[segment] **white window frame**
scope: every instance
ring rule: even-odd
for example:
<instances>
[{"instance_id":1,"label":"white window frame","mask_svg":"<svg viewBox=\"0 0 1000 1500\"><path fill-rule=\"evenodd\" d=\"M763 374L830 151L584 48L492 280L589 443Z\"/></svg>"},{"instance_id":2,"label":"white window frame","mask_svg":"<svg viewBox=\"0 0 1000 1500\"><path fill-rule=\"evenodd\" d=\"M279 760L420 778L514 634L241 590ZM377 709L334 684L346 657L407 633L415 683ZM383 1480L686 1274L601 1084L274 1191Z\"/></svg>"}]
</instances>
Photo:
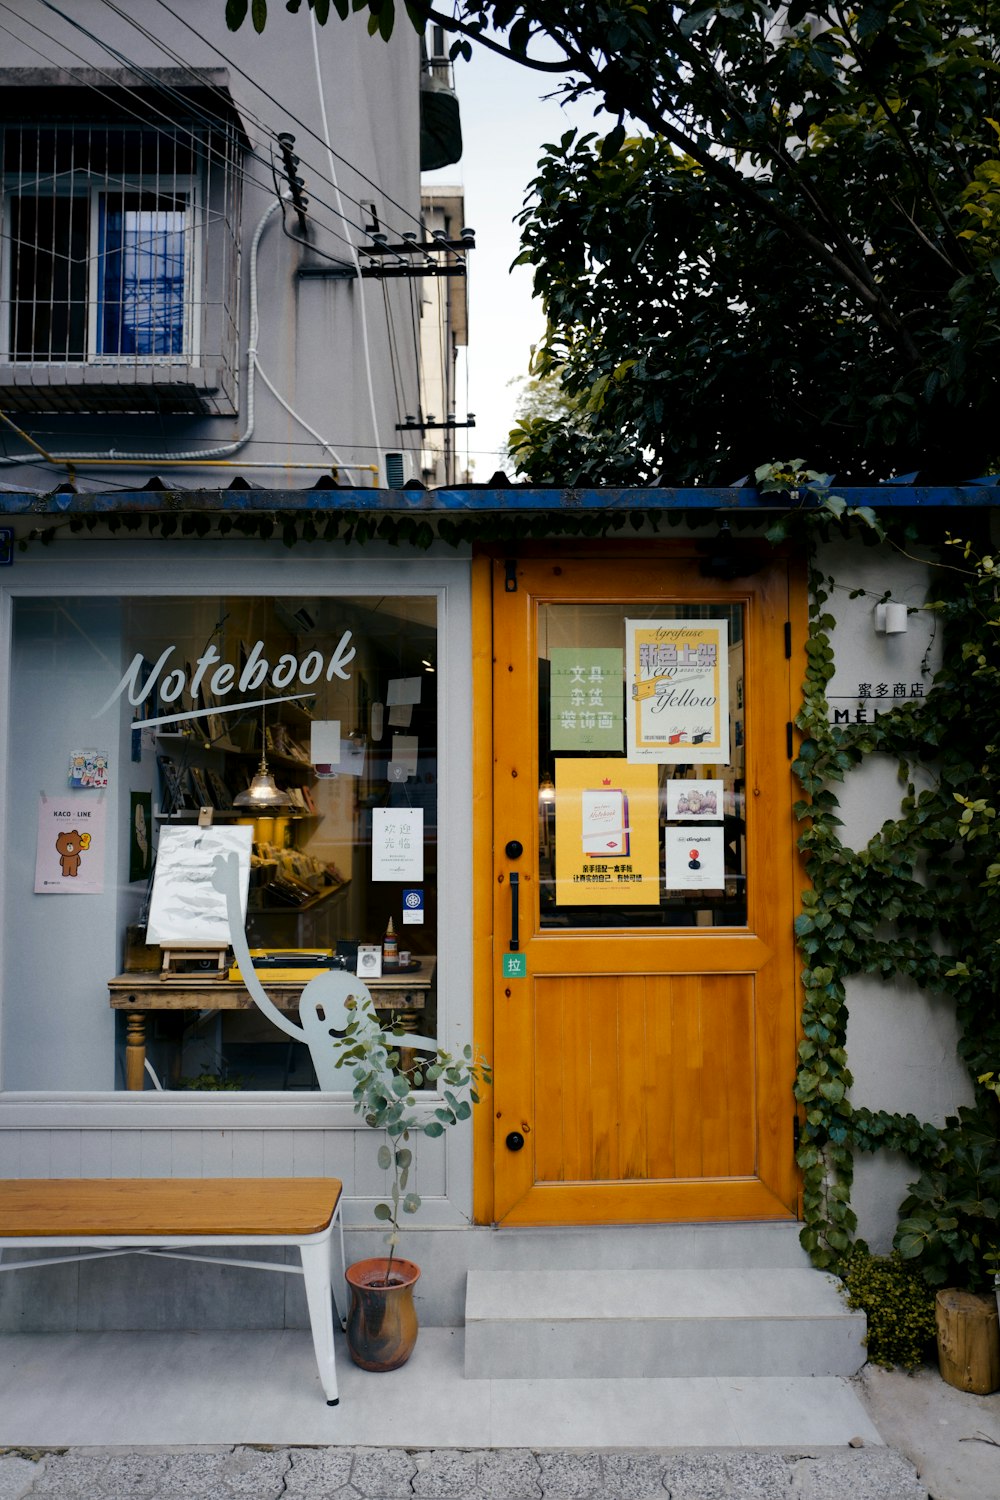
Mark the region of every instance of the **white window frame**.
<instances>
[{"instance_id":1,"label":"white window frame","mask_svg":"<svg viewBox=\"0 0 1000 1500\"><path fill-rule=\"evenodd\" d=\"M156 364L196 363L199 352L200 319L195 314L201 306L201 254L196 252L196 240L200 239L198 226L202 223L197 179L189 175L171 179L167 185L152 175L123 177L91 186L90 193L88 307L87 363L104 365L136 362ZM135 355L99 352L101 307L100 222L101 198L113 200L115 194L126 194L132 192L162 193L185 198L183 290L183 329L181 350L177 353Z\"/></svg>"}]
</instances>

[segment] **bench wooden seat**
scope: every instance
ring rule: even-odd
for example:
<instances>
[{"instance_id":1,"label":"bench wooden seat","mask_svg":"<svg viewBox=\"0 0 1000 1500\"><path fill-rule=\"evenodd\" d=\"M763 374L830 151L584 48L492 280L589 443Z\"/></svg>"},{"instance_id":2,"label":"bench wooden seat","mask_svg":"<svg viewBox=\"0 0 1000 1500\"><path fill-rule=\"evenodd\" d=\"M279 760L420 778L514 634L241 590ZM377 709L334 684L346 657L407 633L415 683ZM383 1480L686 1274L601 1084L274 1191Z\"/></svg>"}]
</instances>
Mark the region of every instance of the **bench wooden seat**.
<instances>
[{"instance_id":1,"label":"bench wooden seat","mask_svg":"<svg viewBox=\"0 0 1000 1500\"><path fill-rule=\"evenodd\" d=\"M143 1253L303 1275L320 1379L329 1405L338 1405L333 1336L332 1236L338 1230L340 1271L344 1270L341 1181L331 1178L173 1179L17 1179L0 1181L0 1250L85 1247L95 1255ZM188 1254L188 1247L295 1247L299 1250L301 1266L270 1260L229 1259ZM69 1254L25 1259L0 1265L0 1272L90 1258Z\"/></svg>"}]
</instances>

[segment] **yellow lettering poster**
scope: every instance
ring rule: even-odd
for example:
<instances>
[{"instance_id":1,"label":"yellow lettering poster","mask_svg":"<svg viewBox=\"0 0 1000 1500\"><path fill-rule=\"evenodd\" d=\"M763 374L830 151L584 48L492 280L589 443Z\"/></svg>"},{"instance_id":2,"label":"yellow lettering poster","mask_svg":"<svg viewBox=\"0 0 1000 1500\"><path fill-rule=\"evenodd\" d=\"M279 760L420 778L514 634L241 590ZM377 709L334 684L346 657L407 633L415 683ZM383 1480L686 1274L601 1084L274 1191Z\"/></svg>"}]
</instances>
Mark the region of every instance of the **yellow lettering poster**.
<instances>
[{"instance_id":1,"label":"yellow lettering poster","mask_svg":"<svg viewBox=\"0 0 1000 1500\"><path fill-rule=\"evenodd\" d=\"M689 620L626 620L627 750L629 760L663 763L729 763L730 739L728 692L728 623L721 619Z\"/></svg>"},{"instance_id":2,"label":"yellow lettering poster","mask_svg":"<svg viewBox=\"0 0 1000 1500\"><path fill-rule=\"evenodd\" d=\"M659 857L658 774L656 765L633 765L621 759L565 758L555 761L556 877L556 905L658 905L660 898Z\"/></svg>"}]
</instances>

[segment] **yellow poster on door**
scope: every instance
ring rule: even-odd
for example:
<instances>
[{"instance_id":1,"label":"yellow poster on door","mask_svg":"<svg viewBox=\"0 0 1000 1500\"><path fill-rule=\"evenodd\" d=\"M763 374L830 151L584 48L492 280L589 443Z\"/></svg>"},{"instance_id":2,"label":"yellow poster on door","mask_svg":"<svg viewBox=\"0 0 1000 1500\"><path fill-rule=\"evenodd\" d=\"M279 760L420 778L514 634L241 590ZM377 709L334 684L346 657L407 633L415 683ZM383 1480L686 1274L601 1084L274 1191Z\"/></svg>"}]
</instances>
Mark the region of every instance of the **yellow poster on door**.
<instances>
[{"instance_id":1,"label":"yellow poster on door","mask_svg":"<svg viewBox=\"0 0 1000 1500\"><path fill-rule=\"evenodd\" d=\"M728 696L728 627L725 619L626 620L627 754L630 761L687 764L730 763L730 735Z\"/></svg>"},{"instance_id":2,"label":"yellow poster on door","mask_svg":"<svg viewBox=\"0 0 1000 1500\"><path fill-rule=\"evenodd\" d=\"M620 759L566 758L555 761L556 905L656 905L660 902L658 769L655 765L632 764Z\"/></svg>"}]
</instances>

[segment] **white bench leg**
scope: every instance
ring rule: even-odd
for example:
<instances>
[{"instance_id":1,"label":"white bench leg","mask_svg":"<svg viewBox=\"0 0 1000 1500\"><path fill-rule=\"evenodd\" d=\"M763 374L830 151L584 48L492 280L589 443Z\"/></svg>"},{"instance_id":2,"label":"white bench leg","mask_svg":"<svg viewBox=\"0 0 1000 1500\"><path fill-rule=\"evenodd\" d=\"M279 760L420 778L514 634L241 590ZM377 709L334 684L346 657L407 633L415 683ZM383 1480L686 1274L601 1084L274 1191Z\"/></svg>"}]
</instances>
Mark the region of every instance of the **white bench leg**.
<instances>
[{"instance_id":1,"label":"white bench leg","mask_svg":"<svg viewBox=\"0 0 1000 1500\"><path fill-rule=\"evenodd\" d=\"M322 1242L299 1245L313 1342L321 1382L327 1398L327 1405L336 1406L339 1402L335 1363L332 1305L331 1270L331 1235Z\"/></svg>"}]
</instances>

